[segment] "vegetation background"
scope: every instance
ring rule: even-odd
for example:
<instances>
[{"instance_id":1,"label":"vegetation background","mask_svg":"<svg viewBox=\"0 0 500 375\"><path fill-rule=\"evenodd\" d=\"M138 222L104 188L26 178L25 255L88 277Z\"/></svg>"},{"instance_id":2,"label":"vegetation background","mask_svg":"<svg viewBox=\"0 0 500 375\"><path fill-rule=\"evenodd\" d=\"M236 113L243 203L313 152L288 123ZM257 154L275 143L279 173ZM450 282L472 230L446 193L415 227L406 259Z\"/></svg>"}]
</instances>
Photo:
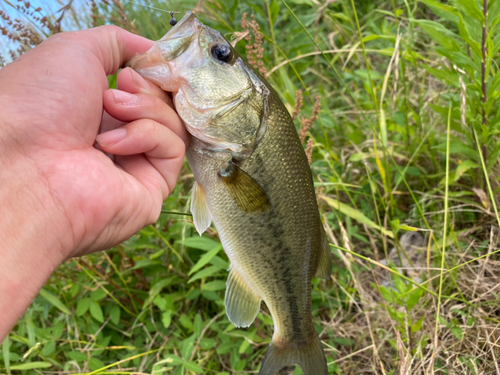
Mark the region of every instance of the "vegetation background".
<instances>
[{"instance_id":1,"label":"vegetation background","mask_svg":"<svg viewBox=\"0 0 500 375\"><path fill-rule=\"evenodd\" d=\"M312 167L320 209L332 246L334 261L333 277L325 283L314 279L313 304L315 326L324 344L330 374L500 374L500 329L499 218L496 198L499 190L500 68L497 63L500 49L500 0L373 0L240 0L160 1L92 0L88 1L0 0L0 65L5 64L54 33L105 24L115 24L152 39L158 39L170 29L168 10L178 11L179 20L185 11L193 8L201 20L235 42L237 50L262 69L292 113L303 101L296 123L312 156ZM189 216L189 199L193 178L188 166L184 167L175 192L166 200L160 220L112 250L68 261L54 274L0 348L0 372L4 374L234 374L257 373L273 331L272 320L265 307L249 329L236 329L225 316L223 298L228 265L214 226L199 238ZM282 371L301 375L300 368Z\"/></svg>"}]
</instances>

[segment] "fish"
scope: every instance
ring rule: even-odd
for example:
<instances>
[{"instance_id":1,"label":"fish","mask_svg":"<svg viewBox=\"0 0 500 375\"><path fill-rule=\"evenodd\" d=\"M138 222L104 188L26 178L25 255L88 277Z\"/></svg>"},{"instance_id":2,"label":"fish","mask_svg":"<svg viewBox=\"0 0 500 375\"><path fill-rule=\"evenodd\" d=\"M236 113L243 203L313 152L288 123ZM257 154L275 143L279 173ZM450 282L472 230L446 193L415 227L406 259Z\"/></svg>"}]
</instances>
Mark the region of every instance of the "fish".
<instances>
[{"instance_id":1,"label":"fish","mask_svg":"<svg viewBox=\"0 0 500 375\"><path fill-rule=\"evenodd\" d=\"M192 12L188 12L178 23L147 52L133 57L127 65L164 90L172 93L175 108L192 137L186 156L195 178L191 200L191 210L195 227L201 235L213 221L230 262L225 294L226 315L236 327L249 327L259 313L262 300L273 317L274 333L260 369L259 375L271 375L290 365L299 365L306 375L328 375L328 370L322 344L313 326L311 294L311 281L314 276L327 279L331 276L331 253L319 213L310 166L290 114L271 85L245 61L219 32L203 24Z\"/></svg>"}]
</instances>

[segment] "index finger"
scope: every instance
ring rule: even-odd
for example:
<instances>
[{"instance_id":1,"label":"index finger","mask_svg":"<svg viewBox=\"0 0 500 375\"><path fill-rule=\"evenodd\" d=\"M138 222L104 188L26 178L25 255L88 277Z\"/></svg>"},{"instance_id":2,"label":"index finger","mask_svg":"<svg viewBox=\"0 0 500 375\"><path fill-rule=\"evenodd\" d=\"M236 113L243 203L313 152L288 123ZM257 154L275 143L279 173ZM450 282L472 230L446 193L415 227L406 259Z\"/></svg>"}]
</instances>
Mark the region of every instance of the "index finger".
<instances>
[{"instance_id":1,"label":"index finger","mask_svg":"<svg viewBox=\"0 0 500 375\"><path fill-rule=\"evenodd\" d=\"M129 60L137 54L145 52L153 45L153 41L129 32L119 27L111 25L107 25L85 30L58 34L50 39L58 40L60 38L73 39L93 53L100 61L104 69L106 75L114 74Z\"/></svg>"}]
</instances>

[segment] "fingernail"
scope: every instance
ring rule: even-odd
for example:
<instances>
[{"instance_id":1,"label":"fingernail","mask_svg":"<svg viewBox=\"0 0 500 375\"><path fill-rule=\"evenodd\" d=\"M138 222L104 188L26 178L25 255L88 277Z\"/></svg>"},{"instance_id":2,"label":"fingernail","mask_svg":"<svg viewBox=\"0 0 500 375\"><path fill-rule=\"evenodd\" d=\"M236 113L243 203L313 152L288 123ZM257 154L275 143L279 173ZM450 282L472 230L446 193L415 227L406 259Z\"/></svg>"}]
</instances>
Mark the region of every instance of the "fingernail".
<instances>
[{"instance_id":1,"label":"fingernail","mask_svg":"<svg viewBox=\"0 0 500 375\"><path fill-rule=\"evenodd\" d=\"M115 103L123 105L131 105L138 104L140 100L138 96L133 94L118 90L112 90L113 96L114 94Z\"/></svg>"},{"instance_id":2,"label":"fingernail","mask_svg":"<svg viewBox=\"0 0 500 375\"><path fill-rule=\"evenodd\" d=\"M133 82L138 86L148 91L150 91L150 87L148 82L134 70L131 70L132 74Z\"/></svg>"},{"instance_id":3,"label":"fingernail","mask_svg":"<svg viewBox=\"0 0 500 375\"><path fill-rule=\"evenodd\" d=\"M97 135L96 140L101 146L107 146L115 144L124 139L127 133L127 132L125 128L119 128Z\"/></svg>"}]
</instances>

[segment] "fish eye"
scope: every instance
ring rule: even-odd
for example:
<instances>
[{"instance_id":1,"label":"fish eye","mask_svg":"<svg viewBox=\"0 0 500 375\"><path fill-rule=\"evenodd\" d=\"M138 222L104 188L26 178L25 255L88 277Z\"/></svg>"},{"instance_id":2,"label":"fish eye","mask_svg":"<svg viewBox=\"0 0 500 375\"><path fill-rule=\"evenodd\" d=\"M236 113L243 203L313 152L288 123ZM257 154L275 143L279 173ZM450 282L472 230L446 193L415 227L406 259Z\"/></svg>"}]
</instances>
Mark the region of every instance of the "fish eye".
<instances>
[{"instance_id":1,"label":"fish eye","mask_svg":"<svg viewBox=\"0 0 500 375\"><path fill-rule=\"evenodd\" d=\"M212 47L211 52L212 56L216 59L223 62L227 63L232 59L233 55L233 53L231 49L228 45L224 44L216 44Z\"/></svg>"}]
</instances>

